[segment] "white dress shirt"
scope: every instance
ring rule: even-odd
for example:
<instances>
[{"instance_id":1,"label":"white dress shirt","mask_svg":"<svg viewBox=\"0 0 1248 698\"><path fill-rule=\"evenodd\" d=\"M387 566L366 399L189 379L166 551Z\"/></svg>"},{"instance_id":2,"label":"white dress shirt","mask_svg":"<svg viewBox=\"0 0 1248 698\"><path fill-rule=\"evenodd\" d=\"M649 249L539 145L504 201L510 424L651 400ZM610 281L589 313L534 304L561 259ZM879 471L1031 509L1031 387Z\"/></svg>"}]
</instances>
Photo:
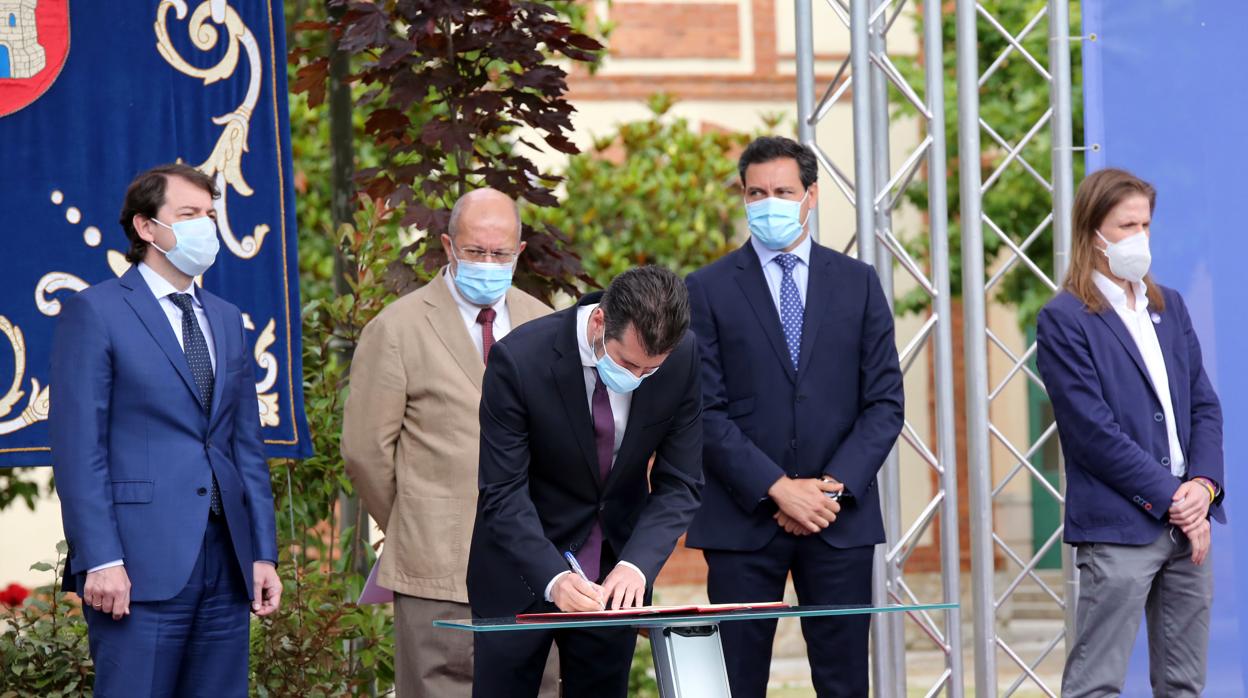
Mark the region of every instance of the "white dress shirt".
<instances>
[{"instance_id":1,"label":"white dress shirt","mask_svg":"<svg viewBox=\"0 0 1248 698\"><path fill-rule=\"evenodd\" d=\"M206 341L209 355L215 373L217 361L212 331L199 295L193 282L185 289L179 290L147 265L140 261L138 269L166 316L180 345L185 349L182 333L183 321L182 312L169 296L178 293L191 295L197 322Z\"/></svg>"},{"instance_id":2,"label":"white dress shirt","mask_svg":"<svg viewBox=\"0 0 1248 698\"><path fill-rule=\"evenodd\" d=\"M784 252L777 250L770 250L751 236L750 241L758 257L772 298L779 313L780 309L780 297L783 269L775 259ZM805 239L789 253L797 256L800 261L793 269L792 275L803 306L806 304L810 257L813 243L810 236L806 235Z\"/></svg>"},{"instance_id":3,"label":"white dress shirt","mask_svg":"<svg viewBox=\"0 0 1248 698\"><path fill-rule=\"evenodd\" d=\"M588 337L588 323L590 315L599 304L588 304L577 308L576 324L578 347L583 368L587 397L587 406L592 416L593 395L597 380L597 357ZM607 387L615 429L612 462L613 466L622 443L627 426L632 397L632 393L618 393ZM550 580L545 591L545 599L552 602L551 593L556 581L569 571L558 574ZM641 576L644 587L647 577L637 566L629 562L621 560L617 564L626 566L636 571Z\"/></svg>"},{"instance_id":4,"label":"white dress shirt","mask_svg":"<svg viewBox=\"0 0 1248 698\"><path fill-rule=\"evenodd\" d=\"M475 305L462 296L455 284L448 266L442 274L463 319L472 342L478 352L484 360L483 347L483 334L482 325L476 321L483 306ZM510 317L506 301L506 293L491 306L495 311L496 315L493 324L493 337L495 342L499 341L509 333L511 329Z\"/></svg>"},{"instance_id":5,"label":"white dress shirt","mask_svg":"<svg viewBox=\"0 0 1248 698\"><path fill-rule=\"evenodd\" d=\"M176 293L185 293L191 295L197 322L206 341L209 355L215 374L216 366L215 348L212 331L196 288L193 282L185 289L180 291L145 263L139 262L138 271L155 297L171 326L180 346L185 347L182 332L182 311L169 297ZM88 573L123 565L123 560L117 559L89 569Z\"/></svg>"},{"instance_id":6,"label":"white dress shirt","mask_svg":"<svg viewBox=\"0 0 1248 698\"><path fill-rule=\"evenodd\" d=\"M1169 444L1171 474L1182 479L1186 472L1186 464L1178 437L1173 405L1168 379L1168 373L1154 324L1160 322L1160 316L1149 312L1147 289L1143 282L1134 283L1135 309L1128 308L1126 291L1100 272L1093 272L1093 278L1098 288L1122 321L1135 343L1143 360L1150 380L1162 406Z\"/></svg>"}]
</instances>

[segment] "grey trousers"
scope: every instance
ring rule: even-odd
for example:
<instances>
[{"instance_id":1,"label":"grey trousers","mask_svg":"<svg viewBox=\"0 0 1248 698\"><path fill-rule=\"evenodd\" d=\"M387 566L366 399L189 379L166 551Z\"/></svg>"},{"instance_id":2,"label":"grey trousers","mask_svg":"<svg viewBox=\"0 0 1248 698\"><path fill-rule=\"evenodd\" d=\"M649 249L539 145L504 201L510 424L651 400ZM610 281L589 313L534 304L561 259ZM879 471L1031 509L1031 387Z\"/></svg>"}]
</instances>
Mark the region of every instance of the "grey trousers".
<instances>
[{"instance_id":1,"label":"grey trousers","mask_svg":"<svg viewBox=\"0 0 1248 698\"><path fill-rule=\"evenodd\" d=\"M1142 615L1147 617L1150 679L1155 698L1200 697L1205 684L1213 583L1211 553L1199 567L1191 561L1191 545L1180 530L1168 526L1152 544L1141 546L1094 543L1077 545L1076 558L1080 585L1076 615L1076 641L1068 653L1062 681L1062 697L1070 698L1119 696L1121 691Z\"/></svg>"},{"instance_id":2,"label":"grey trousers","mask_svg":"<svg viewBox=\"0 0 1248 698\"><path fill-rule=\"evenodd\" d=\"M472 618L469 605L446 601L432 600L395 593L394 608L396 692L397 698L471 698L473 678L473 636L469 631L432 628L433 621ZM557 652L552 648L543 677L539 697L554 698L559 695Z\"/></svg>"}]
</instances>

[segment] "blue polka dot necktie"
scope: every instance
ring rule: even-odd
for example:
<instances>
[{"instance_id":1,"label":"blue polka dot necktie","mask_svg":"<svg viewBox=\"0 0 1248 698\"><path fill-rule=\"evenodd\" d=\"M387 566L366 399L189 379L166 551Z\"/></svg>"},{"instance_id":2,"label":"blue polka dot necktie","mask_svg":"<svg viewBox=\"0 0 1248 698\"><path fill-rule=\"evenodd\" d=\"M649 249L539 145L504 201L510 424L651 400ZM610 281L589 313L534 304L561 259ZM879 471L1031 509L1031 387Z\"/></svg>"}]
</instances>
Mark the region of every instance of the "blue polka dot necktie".
<instances>
[{"instance_id":1,"label":"blue polka dot necktie","mask_svg":"<svg viewBox=\"0 0 1248 698\"><path fill-rule=\"evenodd\" d=\"M206 341L198 322L192 306L193 300L189 294L176 293L169 296L173 303L181 310L183 347L185 355L199 394L199 401L205 413L210 413L214 388L214 373ZM210 510L215 515L222 515L222 509L218 483L213 472L210 502Z\"/></svg>"},{"instance_id":2,"label":"blue polka dot necktie","mask_svg":"<svg viewBox=\"0 0 1248 698\"><path fill-rule=\"evenodd\" d=\"M783 273L780 288L780 313L783 330L794 370L798 369L799 363L804 309L798 289L793 277L793 270L800 262L800 258L793 254L786 253L778 255L775 259L782 269Z\"/></svg>"}]
</instances>

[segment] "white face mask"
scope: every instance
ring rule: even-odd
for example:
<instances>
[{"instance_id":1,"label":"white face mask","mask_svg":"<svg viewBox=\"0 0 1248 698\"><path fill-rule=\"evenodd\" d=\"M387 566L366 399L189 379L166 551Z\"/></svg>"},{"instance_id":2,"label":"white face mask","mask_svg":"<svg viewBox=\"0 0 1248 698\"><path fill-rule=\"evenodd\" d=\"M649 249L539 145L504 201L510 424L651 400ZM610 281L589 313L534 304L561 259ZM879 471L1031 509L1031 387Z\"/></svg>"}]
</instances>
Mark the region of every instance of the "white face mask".
<instances>
[{"instance_id":1,"label":"white face mask","mask_svg":"<svg viewBox=\"0 0 1248 698\"><path fill-rule=\"evenodd\" d=\"M1113 244L1098 231L1097 236L1106 243L1106 248L1101 252L1106 256L1110 270L1116 277L1135 283L1141 282L1148 273L1151 265L1151 255L1148 235L1142 231Z\"/></svg>"},{"instance_id":2,"label":"white face mask","mask_svg":"<svg viewBox=\"0 0 1248 698\"><path fill-rule=\"evenodd\" d=\"M180 271L189 276L196 277L206 272L214 263L220 244L217 235L216 222L210 217L202 216L194 219L175 221L171 226L152 217L152 221L171 230L175 237L175 246L169 250L163 250L153 242L152 246L164 254L170 263Z\"/></svg>"}]
</instances>

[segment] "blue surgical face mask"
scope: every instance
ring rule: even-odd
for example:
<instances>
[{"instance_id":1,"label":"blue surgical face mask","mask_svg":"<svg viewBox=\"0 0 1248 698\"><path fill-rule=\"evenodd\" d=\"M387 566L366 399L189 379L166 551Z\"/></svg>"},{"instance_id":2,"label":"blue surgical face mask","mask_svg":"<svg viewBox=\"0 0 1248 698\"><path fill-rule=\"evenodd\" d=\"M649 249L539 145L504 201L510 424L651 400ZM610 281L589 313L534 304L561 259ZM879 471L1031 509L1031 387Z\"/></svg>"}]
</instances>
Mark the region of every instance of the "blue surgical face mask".
<instances>
[{"instance_id":1,"label":"blue surgical face mask","mask_svg":"<svg viewBox=\"0 0 1248 698\"><path fill-rule=\"evenodd\" d=\"M611 390L620 394L628 394L637 389L649 374L639 377L620 366L612 359L606 350L605 331L602 338L602 356L596 360L596 368L604 384Z\"/></svg>"},{"instance_id":2,"label":"blue surgical face mask","mask_svg":"<svg viewBox=\"0 0 1248 698\"><path fill-rule=\"evenodd\" d=\"M220 247L215 220L209 217L203 216L195 219L175 221L172 225L168 225L154 218L150 219L156 223L171 230L175 237L175 246L167 251L152 243L153 247L162 252L173 266L186 275L193 277L200 276L212 266Z\"/></svg>"},{"instance_id":3,"label":"blue surgical face mask","mask_svg":"<svg viewBox=\"0 0 1248 698\"><path fill-rule=\"evenodd\" d=\"M766 248L772 250L784 250L801 236L806 220L800 220L800 208L809 193L809 188L800 201L771 197L746 204L747 219L751 234Z\"/></svg>"},{"instance_id":4,"label":"blue surgical face mask","mask_svg":"<svg viewBox=\"0 0 1248 698\"><path fill-rule=\"evenodd\" d=\"M499 300L508 290L512 283L514 268L512 264L479 263L462 261L452 252L457 264L453 279L459 292L471 303L482 306L489 306Z\"/></svg>"}]
</instances>

